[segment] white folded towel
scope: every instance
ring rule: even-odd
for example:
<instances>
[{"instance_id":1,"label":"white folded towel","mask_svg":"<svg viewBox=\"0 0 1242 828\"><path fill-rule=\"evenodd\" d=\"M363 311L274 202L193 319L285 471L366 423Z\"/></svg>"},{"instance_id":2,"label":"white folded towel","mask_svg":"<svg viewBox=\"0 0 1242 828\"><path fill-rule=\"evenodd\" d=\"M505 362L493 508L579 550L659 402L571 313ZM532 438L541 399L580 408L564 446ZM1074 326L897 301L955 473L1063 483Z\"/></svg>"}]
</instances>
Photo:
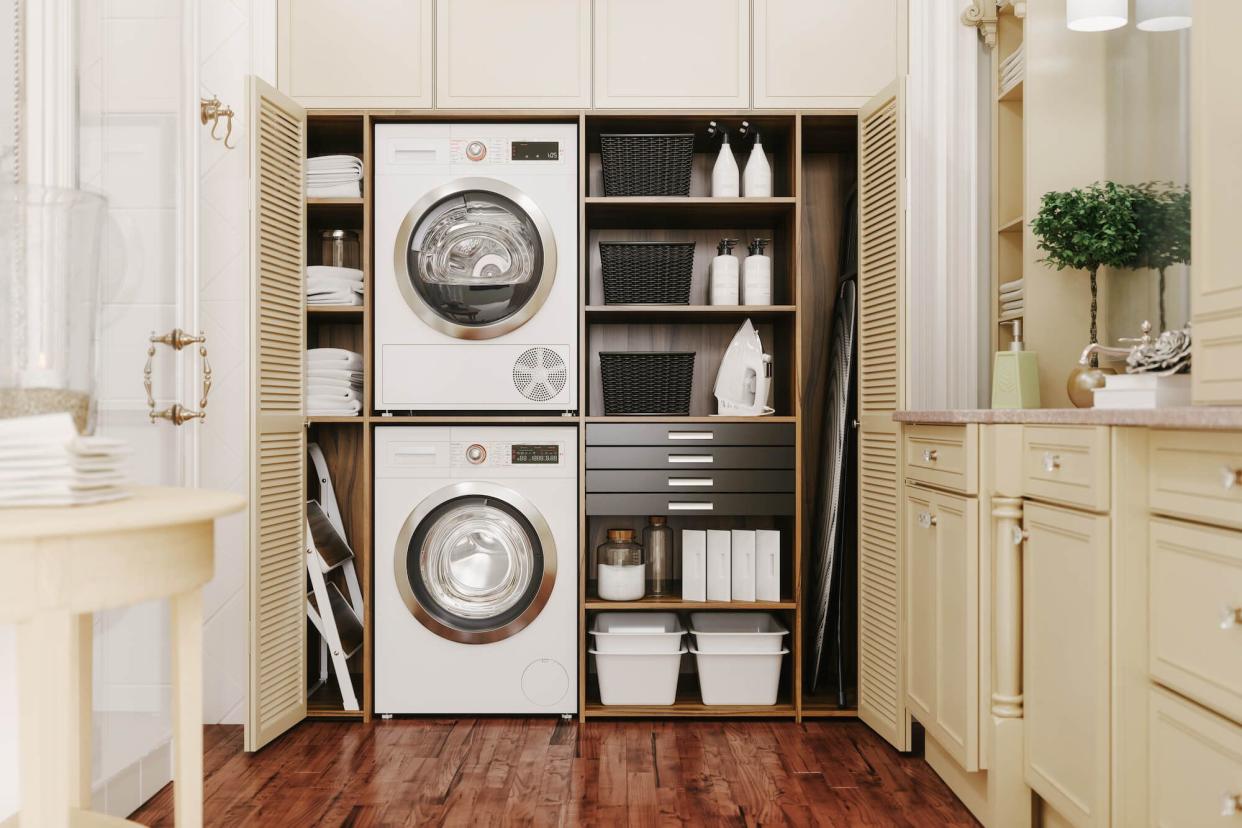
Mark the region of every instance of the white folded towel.
<instances>
[{"instance_id":1,"label":"white folded towel","mask_svg":"<svg viewBox=\"0 0 1242 828\"><path fill-rule=\"evenodd\" d=\"M1003 312L1018 310L1022 310L1024 307L1024 300L1016 300L1014 301L1001 303L1000 310Z\"/></svg>"},{"instance_id":2,"label":"white folded towel","mask_svg":"<svg viewBox=\"0 0 1242 828\"><path fill-rule=\"evenodd\" d=\"M324 279L362 283L365 277L362 270L354 268L318 265L309 265L306 270L307 282L313 282Z\"/></svg>"},{"instance_id":3,"label":"white folded towel","mask_svg":"<svg viewBox=\"0 0 1242 828\"><path fill-rule=\"evenodd\" d=\"M341 169L351 169L355 168L361 171L363 167L363 161L356 156L345 154L337 154L311 157L306 160L306 168L311 171L319 171L326 170L331 171Z\"/></svg>"},{"instance_id":4,"label":"white folded towel","mask_svg":"<svg viewBox=\"0 0 1242 828\"><path fill-rule=\"evenodd\" d=\"M314 198L354 198L361 197L361 182L356 180L351 182L326 185L320 185L308 182L307 195Z\"/></svg>"},{"instance_id":5,"label":"white folded towel","mask_svg":"<svg viewBox=\"0 0 1242 828\"><path fill-rule=\"evenodd\" d=\"M363 372L341 368L341 369L325 367L317 363L308 366L304 374L308 380L321 378L325 379L340 380L361 383L363 379Z\"/></svg>"},{"instance_id":6,"label":"white folded towel","mask_svg":"<svg viewBox=\"0 0 1242 828\"><path fill-rule=\"evenodd\" d=\"M360 401L339 400L333 397L323 398L325 397L307 397L306 406L308 415L331 416L351 416L360 413L362 406Z\"/></svg>"},{"instance_id":7,"label":"white folded towel","mask_svg":"<svg viewBox=\"0 0 1242 828\"><path fill-rule=\"evenodd\" d=\"M315 399L332 399L341 402L361 400L361 391L352 387L334 387L310 383L307 390L307 397Z\"/></svg>"},{"instance_id":8,"label":"white folded towel","mask_svg":"<svg viewBox=\"0 0 1242 828\"><path fill-rule=\"evenodd\" d=\"M1024 281L1023 277L1000 285L999 292L1003 294L1019 291L1023 289Z\"/></svg>"},{"instance_id":9,"label":"white folded towel","mask_svg":"<svg viewBox=\"0 0 1242 828\"><path fill-rule=\"evenodd\" d=\"M357 353L345 349L335 348L314 348L306 351L307 367L324 368L332 368L340 370L351 370L358 371L362 370L362 357Z\"/></svg>"},{"instance_id":10,"label":"white folded towel","mask_svg":"<svg viewBox=\"0 0 1242 828\"><path fill-rule=\"evenodd\" d=\"M307 304L314 306L359 306L363 304L362 297L355 291L339 291L327 289L322 289L318 291L308 291Z\"/></svg>"},{"instance_id":11,"label":"white folded towel","mask_svg":"<svg viewBox=\"0 0 1242 828\"><path fill-rule=\"evenodd\" d=\"M315 276L308 278L306 282L308 289L322 289L352 291L361 294L363 291L363 283L361 282L342 279L326 276Z\"/></svg>"},{"instance_id":12,"label":"white folded towel","mask_svg":"<svg viewBox=\"0 0 1242 828\"><path fill-rule=\"evenodd\" d=\"M344 390L362 390L362 385L361 381L356 382L352 380L344 379L316 377L312 378L308 377L306 381L307 396L317 396L320 389L328 390L329 394Z\"/></svg>"},{"instance_id":13,"label":"white folded towel","mask_svg":"<svg viewBox=\"0 0 1242 828\"><path fill-rule=\"evenodd\" d=\"M1024 316L1024 312L1021 308L1017 310L1007 311L1000 314L999 321L1005 321Z\"/></svg>"}]
</instances>

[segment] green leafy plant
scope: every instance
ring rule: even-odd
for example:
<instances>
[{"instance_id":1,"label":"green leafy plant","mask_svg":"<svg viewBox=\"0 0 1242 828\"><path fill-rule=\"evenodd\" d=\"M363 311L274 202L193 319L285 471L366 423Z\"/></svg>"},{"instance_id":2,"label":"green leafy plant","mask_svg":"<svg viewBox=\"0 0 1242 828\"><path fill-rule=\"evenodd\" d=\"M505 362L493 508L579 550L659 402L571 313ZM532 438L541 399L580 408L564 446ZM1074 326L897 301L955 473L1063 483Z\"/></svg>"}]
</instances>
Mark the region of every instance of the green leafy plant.
<instances>
[{"instance_id":1,"label":"green leafy plant","mask_svg":"<svg viewBox=\"0 0 1242 828\"><path fill-rule=\"evenodd\" d=\"M1159 315L1160 332L1167 329L1165 297L1166 270L1173 265L1191 263L1191 219L1190 192L1186 186L1177 186L1169 182L1147 182L1130 187L1133 193L1135 220L1140 232L1140 238L1137 253L1130 266L1137 269L1155 269L1158 273Z\"/></svg>"},{"instance_id":2,"label":"green leafy plant","mask_svg":"<svg viewBox=\"0 0 1242 828\"><path fill-rule=\"evenodd\" d=\"M1048 192L1043 195L1039 211L1032 224L1038 248L1046 254L1043 261L1060 270L1067 268L1086 271L1090 278L1091 302L1090 343L1098 342L1097 322L1098 308L1098 271L1100 267L1130 268L1138 253L1140 236L1134 210L1135 194L1133 188L1120 186L1112 181L1062 192ZM1098 366L1098 357L1092 356L1092 367Z\"/></svg>"}]
</instances>

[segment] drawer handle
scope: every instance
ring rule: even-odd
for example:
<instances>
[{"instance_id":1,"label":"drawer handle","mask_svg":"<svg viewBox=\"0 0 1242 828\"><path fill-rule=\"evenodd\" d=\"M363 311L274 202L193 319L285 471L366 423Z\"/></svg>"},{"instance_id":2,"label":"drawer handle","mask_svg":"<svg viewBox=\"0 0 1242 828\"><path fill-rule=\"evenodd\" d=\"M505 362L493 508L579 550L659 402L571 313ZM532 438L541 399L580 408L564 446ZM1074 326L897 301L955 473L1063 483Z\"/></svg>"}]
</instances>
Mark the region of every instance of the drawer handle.
<instances>
[{"instance_id":1,"label":"drawer handle","mask_svg":"<svg viewBox=\"0 0 1242 828\"><path fill-rule=\"evenodd\" d=\"M1225 793L1222 797L1221 810L1221 816L1235 816L1242 812L1242 794Z\"/></svg>"},{"instance_id":2,"label":"drawer handle","mask_svg":"<svg viewBox=\"0 0 1242 828\"><path fill-rule=\"evenodd\" d=\"M1224 489L1229 490L1237 488L1242 488L1242 468L1233 468L1226 466L1221 468L1221 482Z\"/></svg>"},{"instance_id":3,"label":"drawer handle","mask_svg":"<svg viewBox=\"0 0 1242 828\"><path fill-rule=\"evenodd\" d=\"M1225 607L1219 625L1221 630L1228 630L1233 628L1242 627L1242 607Z\"/></svg>"},{"instance_id":4,"label":"drawer handle","mask_svg":"<svg viewBox=\"0 0 1242 828\"><path fill-rule=\"evenodd\" d=\"M1013 526L1011 529L1011 541L1014 546L1021 546L1025 541L1029 539L1029 533L1019 526Z\"/></svg>"},{"instance_id":5,"label":"drawer handle","mask_svg":"<svg viewBox=\"0 0 1242 828\"><path fill-rule=\"evenodd\" d=\"M920 527L927 529L937 526L937 519L934 514L927 512L920 512L917 517L917 521Z\"/></svg>"},{"instance_id":6,"label":"drawer handle","mask_svg":"<svg viewBox=\"0 0 1242 828\"><path fill-rule=\"evenodd\" d=\"M695 440L702 441L714 439L714 432L710 431L670 431L667 436L669 440Z\"/></svg>"},{"instance_id":7,"label":"drawer handle","mask_svg":"<svg viewBox=\"0 0 1242 828\"><path fill-rule=\"evenodd\" d=\"M714 503L710 502L669 502L667 507L669 511L712 511L714 508Z\"/></svg>"},{"instance_id":8,"label":"drawer handle","mask_svg":"<svg viewBox=\"0 0 1242 828\"><path fill-rule=\"evenodd\" d=\"M1043 467L1046 472L1051 473L1061 468L1061 460L1060 455L1049 452L1045 452L1043 456Z\"/></svg>"},{"instance_id":9,"label":"drawer handle","mask_svg":"<svg viewBox=\"0 0 1242 828\"><path fill-rule=\"evenodd\" d=\"M668 480L668 486L673 487L700 487L709 488L714 486L714 479L709 477L697 478L670 478Z\"/></svg>"},{"instance_id":10,"label":"drawer handle","mask_svg":"<svg viewBox=\"0 0 1242 828\"><path fill-rule=\"evenodd\" d=\"M684 455L676 454L670 454L668 457L668 463L714 463L714 456L710 454L688 454Z\"/></svg>"},{"instance_id":11,"label":"drawer handle","mask_svg":"<svg viewBox=\"0 0 1242 828\"><path fill-rule=\"evenodd\" d=\"M938 451L934 449L923 450L922 456L924 461L930 463L938 462Z\"/></svg>"}]
</instances>

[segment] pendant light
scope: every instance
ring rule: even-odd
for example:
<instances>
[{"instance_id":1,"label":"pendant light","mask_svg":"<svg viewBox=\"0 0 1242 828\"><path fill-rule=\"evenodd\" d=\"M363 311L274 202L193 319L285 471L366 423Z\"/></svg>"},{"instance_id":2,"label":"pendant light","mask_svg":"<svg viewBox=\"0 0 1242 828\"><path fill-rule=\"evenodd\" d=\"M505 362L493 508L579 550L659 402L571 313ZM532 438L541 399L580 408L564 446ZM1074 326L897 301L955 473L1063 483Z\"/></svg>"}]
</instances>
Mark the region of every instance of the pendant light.
<instances>
[{"instance_id":1,"label":"pendant light","mask_svg":"<svg viewBox=\"0 0 1242 828\"><path fill-rule=\"evenodd\" d=\"M1191 0L1136 0L1137 29L1152 32L1163 32L1190 28L1192 24L1191 9Z\"/></svg>"},{"instance_id":2,"label":"pendant light","mask_svg":"<svg viewBox=\"0 0 1242 828\"><path fill-rule=\"evenodd\" d=\"M1128 20L1128 0L1067 0L1066 7L1067 26L1070 30L1085 32L1100 32L1119 28L1125 26Z\"/></svg>"}]
</instances>

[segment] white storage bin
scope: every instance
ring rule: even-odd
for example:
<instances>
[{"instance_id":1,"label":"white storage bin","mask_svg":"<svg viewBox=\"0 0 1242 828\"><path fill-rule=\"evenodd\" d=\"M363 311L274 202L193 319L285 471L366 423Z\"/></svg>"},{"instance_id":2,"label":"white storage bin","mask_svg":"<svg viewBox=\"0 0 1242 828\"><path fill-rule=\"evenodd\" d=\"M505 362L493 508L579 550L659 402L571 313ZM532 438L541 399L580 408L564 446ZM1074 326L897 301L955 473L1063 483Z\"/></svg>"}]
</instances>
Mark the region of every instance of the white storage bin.
<instances>
[{"instance_id":1,"label":"white storage bin","mask_svg":"<svg viewBox=\"0 0 1242 828\"><path fill-rule=\"evenodd\" d=\"M636 653L602 653L596 650L589 651L595 658L599 684L601 702L605 705L636 705L667 706L674 705L681 658L687 650L683 648L679 652L650 654Z\"/></svg>"},{"instance_id":2,"label":"white storage bin","mask_svg":"<svg viewBox=\"0 0 1242 828\"><path fill-rule=\"evenodd\" d=\"M677 615L670 612L604 612L596 615L591 633L593 637L596 652L607 654L618 653L641 654L672 654L681 651L685 631Z\"/></svg>"},{"instance_id":3,"label":"white storage bin","mask_svg":"<svg viewBox=\"0 0 1242 828\"><path fill-rule=\"evenodd\" d=\"M776 652L706 653L690 647L695 656L703 705L775 705L777 700L782 662L788 648Z\"/></svg>"},{"instance_id":4,"label":"white storage bin","mask_svg":"<svg viewBox=\"0 0 1242 828\"><path fill-rule=\"evenodd\" d=\"M706 653L774 653L782 650L784 636L788 634L788 629L770 614L754 612L697 612L691 614L690 630L693 634L698 651Z\"/></svg>"}]
</instances>

